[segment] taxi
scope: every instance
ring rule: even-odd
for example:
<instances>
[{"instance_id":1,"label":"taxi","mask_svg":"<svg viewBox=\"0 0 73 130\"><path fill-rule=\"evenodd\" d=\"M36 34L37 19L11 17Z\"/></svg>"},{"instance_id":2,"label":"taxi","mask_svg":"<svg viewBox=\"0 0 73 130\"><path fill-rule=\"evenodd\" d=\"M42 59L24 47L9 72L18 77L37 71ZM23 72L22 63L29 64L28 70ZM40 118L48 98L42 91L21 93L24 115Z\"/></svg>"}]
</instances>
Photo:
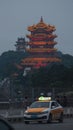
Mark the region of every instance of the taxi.
<instances>
[{"instance_id":1,"label":"taxi","mask_svg":"<svg viewBox=\"0 0 73 130\"><path fill-rule=\"evenodd\" d=\"M54 120L58 120L59 122L63 122L63 111L64 111L62 106L56 101L55 100L51 100L51 98L49 97L41 97L43 98L40 97L38 101L33 102L29 107L29 109L28 107L26 111L25 109L24 116L24 120L25 124L28 124L32 121L37 121L38 123L42 123L44 120L46 123L50 123Z\"/></svg>"}]
</instances>

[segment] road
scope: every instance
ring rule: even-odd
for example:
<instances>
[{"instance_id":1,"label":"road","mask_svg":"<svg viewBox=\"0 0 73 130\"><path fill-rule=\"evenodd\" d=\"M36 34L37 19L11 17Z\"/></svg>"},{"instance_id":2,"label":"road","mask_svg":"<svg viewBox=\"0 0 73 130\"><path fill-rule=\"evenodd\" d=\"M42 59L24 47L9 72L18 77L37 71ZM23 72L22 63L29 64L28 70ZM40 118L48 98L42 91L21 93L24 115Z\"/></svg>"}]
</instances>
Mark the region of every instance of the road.
<instances>
[{"instance_id":1,"label":"road","mask_svg":"<svg viewBox=\"0 0 73 130\"><path fill-rule=\"evenodd\" d=\"M17 123L11 124L14 126L15 130L73 130L73 119L72 118L70 119L65 119L63 123L54 122L50 124L47 124L43 123L45 124L32 123L25 125L27 124L21 123Z\"/></svg>"}]
</instances>

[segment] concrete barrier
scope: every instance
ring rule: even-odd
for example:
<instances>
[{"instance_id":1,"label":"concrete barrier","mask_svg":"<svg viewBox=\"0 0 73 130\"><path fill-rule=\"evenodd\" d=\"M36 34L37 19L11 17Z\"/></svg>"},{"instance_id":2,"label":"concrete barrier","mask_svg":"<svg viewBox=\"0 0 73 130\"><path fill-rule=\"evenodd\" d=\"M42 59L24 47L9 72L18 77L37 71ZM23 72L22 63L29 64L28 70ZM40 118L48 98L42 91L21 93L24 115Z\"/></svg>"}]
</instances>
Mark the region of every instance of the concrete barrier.
<instances>
[{"instance_id":1,"label":"concrete barrier","mask_svg":"<svg viewBox=\"0 0 73 130\"><path fill-rule=\"evenodd\" d=\"M73 117L73 107L68 107L64 108L64 116L67 117Z\"/></svg>"},{"instance_id":2,"label":"concrete barrier","mask_svg":"<svg viewBox=\"0 0 73 130\"><path fill-rule=\"evenodd\" d=\"M19 122L23 122L24 120L24 118L22 117L8 117L7 120L11 122L16 122L14 123Z\"/></svg>"}]
</instances>

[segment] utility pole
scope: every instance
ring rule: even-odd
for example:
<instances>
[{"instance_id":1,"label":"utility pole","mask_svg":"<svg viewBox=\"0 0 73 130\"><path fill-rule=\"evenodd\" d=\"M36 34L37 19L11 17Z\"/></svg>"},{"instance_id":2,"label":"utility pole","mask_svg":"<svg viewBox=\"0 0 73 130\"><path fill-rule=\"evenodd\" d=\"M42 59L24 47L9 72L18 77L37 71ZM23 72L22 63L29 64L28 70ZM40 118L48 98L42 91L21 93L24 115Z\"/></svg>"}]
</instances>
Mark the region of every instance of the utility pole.
<instances>
[{"instance_id":1,"label":"utility pole","mask_svg":"<svg viewBox=\"0 0 73 130\"><path fill-rule=\"evenodd\" d=\"M55 88L52 88L52 98L55 99Z\"/></svg>"}]
</instances>

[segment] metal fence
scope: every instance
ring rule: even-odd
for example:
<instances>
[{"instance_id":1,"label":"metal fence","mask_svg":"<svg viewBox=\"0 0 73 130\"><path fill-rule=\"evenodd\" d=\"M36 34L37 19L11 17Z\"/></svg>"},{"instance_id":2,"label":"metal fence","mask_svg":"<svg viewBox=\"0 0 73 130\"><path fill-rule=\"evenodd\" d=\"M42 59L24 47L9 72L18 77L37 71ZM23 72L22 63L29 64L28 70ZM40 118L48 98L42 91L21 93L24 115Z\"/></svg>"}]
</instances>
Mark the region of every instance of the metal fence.
<instances>
[{"instance_id":1,"label":"metal fence","mask_svg":"<svg viewBox=\"0 0 73 130\"><path fill-rule=\"evenodd\" d=\"M31 88L30 86L28 89L28 87L24 88L24 92L23 90L22 93L20 97L18 98L14 97L13 96L11 100L9 96L9 100L7 102L6 99L2 99L4 100L2 102L0 97L0 109L5 108L9 109L10 107L17 108L23 108L29 105L40 96L41 92L42 94L43 92L44 96L50 96L53 98L51 99L56 99L57 95L59 98L60 104L68 106L68 107L73 106L73 90L72 90L68 88L67 89L65 88L53 88L47 87L43 88L39 87L35 88L37 87ZM66 99L66 101L64 98L65 95ZM63 103L65 102L66 104Z\"/></svg>"},{"instance_id":2,"label":"metal fence","mask_svg":"<svg viewBox=\"0 0 73 130\"><path fill-rule=\"evenodd\" d=\"M25 109L10 109L6 110L0 110L0 116L8 120L9 121L13 122L17 122L24 121L24 113ZM65 107L64 110L64 117L67 118L71 118L69 119L73 118L73 107Z\"/></svg>"}]
</instances>

